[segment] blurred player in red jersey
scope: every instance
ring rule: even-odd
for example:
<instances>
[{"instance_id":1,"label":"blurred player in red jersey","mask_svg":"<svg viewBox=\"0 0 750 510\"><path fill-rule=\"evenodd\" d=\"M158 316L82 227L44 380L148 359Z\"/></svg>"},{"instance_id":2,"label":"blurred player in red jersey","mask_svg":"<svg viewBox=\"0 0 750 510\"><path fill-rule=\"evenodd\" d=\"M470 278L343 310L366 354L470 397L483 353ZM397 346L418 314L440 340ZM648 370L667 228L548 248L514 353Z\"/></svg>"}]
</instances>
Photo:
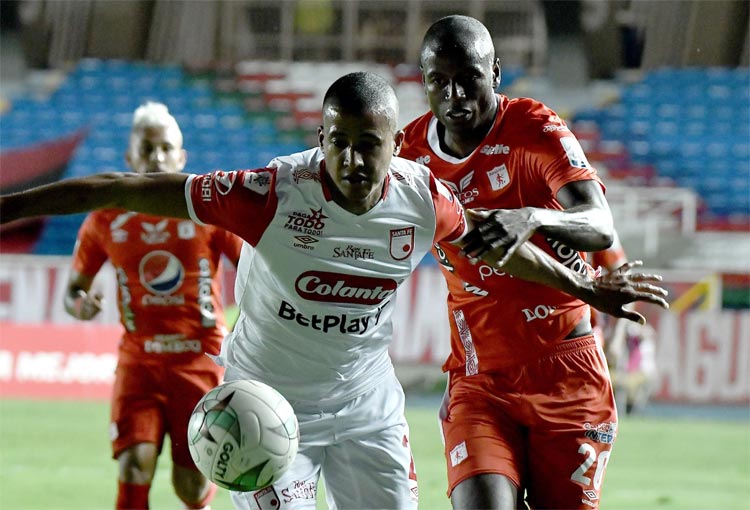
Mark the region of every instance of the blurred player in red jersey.
<instances>
[{"instance_id":1,"label":"blurred player in red jersey","mask_svg":"<svg viewBox=\"0 0 750 510\"><path fill-rule=\"evenodd\" d=\"M72 270L64 302L67 312L81 320L91 320L101 310L101 297L91 289L95 275L108 259L113 265L117 276L120 320L125 330L120 345L112 400L110 432L114 456L119 462L119 485L116 509L147 509L150 488L165 435L170 435L173 465L172 478L175 492L188 508L206 508L213 497L216 488L194 467L186 442L189 417L199 398L222 381L223 371L205 353L218 354L226 329L220 295L220 262L223 253L236 266L242 243L239 238L219 228L199 225L189 220L160 217L117 209L104 209L90 213L80 228L72 263ZM126 161L133 171L142 174L182 172L186 162L181 130L164 104L149 102L135 110Z\"/></svg>"},{"instance_id":2,"label":"blurred player in red jersey","mask_svg":"<svg viewBox=\"0 0 750 510\"><path fill-rule=\"evenodd\" d=\"M593 332L604 351L613 381L618 410L624 410L628 414L642 409L648 401L653 390L656 373L655 344L656 332L652 326L613 317L591 308ZM615 236L612 246L606 250L590 253L590 265L606 273L614 271L627 262L626 253L615 230ZM633 303L628 309L636 308Z\"/></svg>"},{"instance_id":3,"label":"blurred player in red jersey","mask_svg":"<svg viewBox=\"0 0 750 510\"><path fill-rule=\"evenodd\" d=\"M567 125L548 106L529 98L511 99L496 92L502 76L490 33L478 20L464 16L449 16L434 23L423 38L420 60L424 88L431 111L408 124L401 156L429 166L435 176L452 188L466 208L499 210L473 213L474 220L485 220L465 238L464 249L439 242L433 251L447 280L452 352L442 368L449 373L448 399L441 411L451 501L455 508L514 509L524 501L533 508L591 509L599 506L601 484L617 429L617 412L607 366L592 333L588 305L561 292L516 278L481 262L473 264L460 255L479 256L489 249L506 247L506 258L528 239L574 271L586 271L584 253L608 248L613 241L613 220L604 196L604 187Z\"/></svg>"}]
</instances>

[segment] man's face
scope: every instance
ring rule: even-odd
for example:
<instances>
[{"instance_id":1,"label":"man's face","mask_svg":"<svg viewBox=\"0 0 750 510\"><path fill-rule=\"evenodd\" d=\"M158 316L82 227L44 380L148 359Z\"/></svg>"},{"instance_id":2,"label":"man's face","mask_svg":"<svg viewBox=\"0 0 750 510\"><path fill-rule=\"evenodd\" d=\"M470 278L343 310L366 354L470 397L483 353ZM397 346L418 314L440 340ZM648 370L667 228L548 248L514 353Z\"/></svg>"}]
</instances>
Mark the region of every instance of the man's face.
<instances>
[{"instance_id":1,"label":"man's face","mask_svg":"<svg viewBox=\"0 0 750 510\"><path fill-rule=\"evenodd\" d=\"M428 51L422 58L422 76L425 91L431 110L438 120L451 133L458 135L465 135L482 126L495 114L495 89L499 84L499 65L488 55L482 56L475 49L452 46L447 50Z\"/></svg>"},{"instance_id":2,"label":"man's face","mask_svg":"<svg viewBox=\"0 0 750 510\"><path fill-rule=\"evenodd\" d=\"M131 133L129 149L126 155L126 160L133 171L141 174L161 172L172 173L178 173L182 171L186 162L186 154L182 147L182 135L175 126L148 126L141 129L137 129Z\"/></svg>"},{"instance_id":3,"label":"man's face","mask_svg":"<svg viewBox=\"0 0 750 510\"><path fill-rule=\"evenodd\" d=\"M399 152L404 132L395 133L388 115L385 111L369 112L358 114L345 113L333 106L327 106L324 111L323 125L318 132L320 146L325 155L326 171L335 187L333 191L338 203L348 210L360 214L372 208L381 197L384 182L392 157Z\"/></svg>"}]
</instances>

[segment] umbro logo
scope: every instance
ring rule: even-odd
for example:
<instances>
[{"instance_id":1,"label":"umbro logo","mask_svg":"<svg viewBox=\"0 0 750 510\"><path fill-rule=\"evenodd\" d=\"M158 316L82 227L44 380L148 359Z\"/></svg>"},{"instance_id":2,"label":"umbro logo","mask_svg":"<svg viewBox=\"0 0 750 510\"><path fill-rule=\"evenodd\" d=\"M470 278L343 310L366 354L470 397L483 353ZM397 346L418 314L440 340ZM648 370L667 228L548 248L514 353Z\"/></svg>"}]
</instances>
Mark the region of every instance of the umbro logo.
<instances>
[{"instance_id":1,"label":"umbro logo","mask_svg":"<svg viewBox=\"0 0 750 510\"><path fill-rule=\"evenodd\" d=\"M293 247L302 249L307 250L314 250L313 244L318 242L319 240L313 236L307 235L300 235L294 237Z\"/></svg>"}]
</instances>

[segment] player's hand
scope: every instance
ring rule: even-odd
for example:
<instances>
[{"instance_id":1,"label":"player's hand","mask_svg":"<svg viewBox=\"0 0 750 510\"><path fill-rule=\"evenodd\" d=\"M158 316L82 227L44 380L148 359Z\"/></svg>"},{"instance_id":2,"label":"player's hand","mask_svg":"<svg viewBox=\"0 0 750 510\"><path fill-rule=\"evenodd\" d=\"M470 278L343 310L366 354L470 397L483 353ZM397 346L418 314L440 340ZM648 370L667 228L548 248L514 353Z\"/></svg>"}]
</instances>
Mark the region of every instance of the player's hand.
<instances>
[{"instance_id":1,"label":"player's hand","mask_svg":"<svg viewBox=\"0 0 750 510\"><path fill-rule=\"evenodd\" d=\"M652 303L668 310L669 305L664 298L668 295L667 290L654 284L662 280L661 275L641 273L630 273L630 269L642 265L642 261L632 261L624 264L612 272L595 278L593 282L593 298L588 300L589 304L601 311L618 318L624 318L642 324L646 322L644 316L633 310L626 309L625 305L638 301Z\"/></svg>"},{"instance_id":2,"label":"player's hand","mask_svg":"<svg viewBox=\"0 0 750 510\"><path fill-rule=\"evenodd\" d=\"M82 290L79 290L74 302L75 314L78 319L85 320L91 320L101 311L103 304L103 296L97 292L90 292L88 293Z\"/></svg>"},{"instance_id":3,"label":"player's hand","mask_svg":"<svg viewBox=\"0 0 750 510\"><path fill-rule=\"evenodd\" d=\"M474 261L478 259L495 262L502 267L517 249L533 235L537 226L532 221L530 209L504 209L486 210L468 209L467 214L478 225L464 237L461 253Z\"/></svg>"}]
</instances>

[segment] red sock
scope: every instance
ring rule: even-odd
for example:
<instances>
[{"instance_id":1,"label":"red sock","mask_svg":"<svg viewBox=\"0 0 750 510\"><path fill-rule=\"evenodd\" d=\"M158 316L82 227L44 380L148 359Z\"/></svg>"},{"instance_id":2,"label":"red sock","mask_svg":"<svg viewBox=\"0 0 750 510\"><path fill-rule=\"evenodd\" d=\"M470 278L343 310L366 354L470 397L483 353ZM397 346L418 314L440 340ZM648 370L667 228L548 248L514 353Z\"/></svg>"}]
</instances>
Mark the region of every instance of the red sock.
<instances>
[{"instance_id":1,"label":"red sock","mask_svg":"<svg viewBox=\"0 0 750 510\"><path fill-rule=\"evenodd\" d=\"M213 499L217 490L217 486L210 482L209 488L205 496L202 500L197 503L192 504L184 501L182 502L185 503L187 509L193 509L197 510L202 509L207 507Z\"/></svg>"},{"instance_id":2,"label":"red sock","mask_svg":"<svg viewBox=\"0 0 750 510\"><path fill-rule=\"evenodd\" d=\"M149 510L149 497L150 484L142 485L129 483L118 481L118 492L116 506L116 510Z\"/></svg>"}]
</instances>

